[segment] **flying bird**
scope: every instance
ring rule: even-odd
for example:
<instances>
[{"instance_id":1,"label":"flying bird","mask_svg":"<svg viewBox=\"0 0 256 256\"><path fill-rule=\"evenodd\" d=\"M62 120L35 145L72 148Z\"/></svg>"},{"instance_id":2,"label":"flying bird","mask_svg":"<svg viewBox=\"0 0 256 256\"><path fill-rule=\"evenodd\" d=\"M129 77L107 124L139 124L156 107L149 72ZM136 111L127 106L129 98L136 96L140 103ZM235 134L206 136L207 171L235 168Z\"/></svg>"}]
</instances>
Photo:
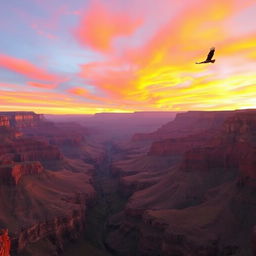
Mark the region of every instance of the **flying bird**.
<instances>
[{"instance_id":1,"label":"flying bird","mask_svg":"<svg viewBox=\"0 0 256 256\"><path fill-rule=\"evenodd\" d=\"M205 61L200 62L196 62L196 64L212 63L216 62L214 61L216 60L211 58L213 58L215 52L215 48L214 47L210 49L210 52L209 52L207 57Z\"/></svg>"}]
</instances>

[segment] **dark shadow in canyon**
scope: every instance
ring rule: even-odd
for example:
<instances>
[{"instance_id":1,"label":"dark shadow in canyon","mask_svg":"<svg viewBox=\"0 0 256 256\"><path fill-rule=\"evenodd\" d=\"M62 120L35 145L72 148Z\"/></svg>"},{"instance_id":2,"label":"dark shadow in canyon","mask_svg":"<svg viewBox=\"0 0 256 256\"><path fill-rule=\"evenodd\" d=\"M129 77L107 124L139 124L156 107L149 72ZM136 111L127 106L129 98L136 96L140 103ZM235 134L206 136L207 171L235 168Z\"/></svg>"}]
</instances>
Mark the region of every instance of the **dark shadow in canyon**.
<instances>
[{"instance_id":1,"label":"dark shadow in canyon","mask_svg":"<svg viewBox=\"0 0 256 256\"><path fill-rule=\"evenodd\" d=\"M75 242L67 248L63 254L63 256L79 255L83 255L108 256L112 255L111 251L105 246L105 241L107 233L107 224L108 220L112 215L117 213L122 210L125 205L127 201L127 197L121 195L118 190L119 182L118 178L113 176L111 172L112 156L113 152L112 143L110 142L104 142L104 148L106 149L104 157L99 163L95 164L95 172L93 176L93 181L94 187L97 193L97 197L94 202L88 210L86 216L86 225L85 232L80 240Z\"/></svg>"}]
</instances>

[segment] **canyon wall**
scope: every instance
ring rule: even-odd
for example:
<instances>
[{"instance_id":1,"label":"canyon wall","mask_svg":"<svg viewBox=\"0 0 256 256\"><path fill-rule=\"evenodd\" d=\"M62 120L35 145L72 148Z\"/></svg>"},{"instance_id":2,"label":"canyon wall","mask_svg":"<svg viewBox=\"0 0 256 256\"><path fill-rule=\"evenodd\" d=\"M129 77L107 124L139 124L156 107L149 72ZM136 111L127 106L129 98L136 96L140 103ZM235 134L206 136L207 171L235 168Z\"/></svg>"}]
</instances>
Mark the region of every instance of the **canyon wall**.
<instances>
[{"instance_id":1,"label":"canyon wall","mask_svg":"<svg viewBox=\"0 0 256 256\"><path fill-rule=\"evenodd\" d=\"M205 112L195 111L178 114L174 121L162 126L157 131L133 137L139 141L147 140L152 143L147 152L138 144L111 142L113 146L109 157L105 156L108 146L93 146L88 130L84 126L71 123L52 124L41 119L39 124L22 121L13 127L7 117L0 118L3 125L0 131L4 138L0 143L0 228L8 228L12 245L12 255L23 253L37 256L50 255L60 255L67 242L76 240L86 228L88 208L97 196L92 184L95 172L93 164L97 165L103 177L103 184L110 187L113 183L105 184L105 175L101 160L105 158L105 165L110 164L112 173L118 183L118 193L129 199L123 210L111 216L106 223L106 238L103 243L111 252L124 256L132 255L137 256L173 255L186 256L224 256L253 255L252 249L255 242L256 182L256 110ZM99 187L102 198L106 201L105 195L99 184L94 184ZM107 202L107 208L111 208L111 202ZM110 119L108 114L103 118Z\"/></svg>"},{"instance_id":2,"label":"canyon wall","mask_svg":"<svg viewBox=\"0 0 256 256\"><path fill-rule=\"evenodd\" d=\"M109 221L109 233L106 240L107 246L116 253L122 255L131 255L132 252L136 251L135 255L151 256L156 255L202 256L253 255L255 218L256 164L256 110L225 112L207 113L197 113L187 120L182 118L190 113L182 114L180 125L168 123L169 130L162 129L163 134L162 141L154 142L147 156L139 156L114 163L114 171L120 173L120 186L122 190L131 190L126 194L131 195L124 211L112 217ZM163 164L163 159L168 159L176 155L182 156L177 162L169 162L169 168ZM159 169L150 162L150 158L158 162ZM157 134L158 140L161 136L158 129ZM163 139L168 133L171 138ZM183 127L190 122L191 126Z\"/></svg>"},{"instance_id":3,"label":"canyon wall","mask_svg":"<svg viewBox=\"0 0 256 256\"><path fill-rule=\"evenodd\" d=\"M173 121L171 121L164 125L154 132L150 133L145 133L135 134L132 139L134 141L156 141L171 138L176 138L190 136L190 135L210 130L214 130L220 126L226 119L234 113L231 111L190 111L183 113L178 113Z\"/></svg>"},{"instance_id":4,"label":"canyon wall","mask_svg":"<svg viewBox=\"0 0 256 256\"><path fill-rule=\"evenodd\" d=\"M94 199L96 194L92 184L92 177L94 166L79 159L70 159L60 150L59 145L79 145L86 149L85 140L80 136L86 136L83 129L69 124L63 124L61 129L44 120L42 116L29 112L0 112L0 135L1 139L0 144L0 228L8 229L11 242L11 255L17 255L24 254L37 256L50 255L59 255L63 249L65 244L78 238L85 228L87 207Z\"/></svg>"}]
</instances>

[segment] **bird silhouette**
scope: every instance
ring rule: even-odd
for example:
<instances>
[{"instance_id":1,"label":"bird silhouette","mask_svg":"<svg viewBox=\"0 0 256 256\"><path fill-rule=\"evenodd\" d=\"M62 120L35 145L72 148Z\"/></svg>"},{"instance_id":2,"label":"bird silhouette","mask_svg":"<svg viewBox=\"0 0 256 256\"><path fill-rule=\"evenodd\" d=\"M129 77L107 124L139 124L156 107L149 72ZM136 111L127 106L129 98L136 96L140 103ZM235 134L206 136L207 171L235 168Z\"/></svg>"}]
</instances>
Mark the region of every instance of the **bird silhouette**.
<instances>
[{"instance_id":1,"label":"bird silhouette","mask_svg":"<svg viewBox=\"0 0 256 256\"><path fill-rule=\"evenodd\" d=\"M196 64L201 64L210 63L214 63L215 61L216 60L211 58L213 58L215 52L215 48L213 46L210 50L210 52L209 52L207 57L205 61L200 62L196 62Z\"/></svg>"}]
</instances>

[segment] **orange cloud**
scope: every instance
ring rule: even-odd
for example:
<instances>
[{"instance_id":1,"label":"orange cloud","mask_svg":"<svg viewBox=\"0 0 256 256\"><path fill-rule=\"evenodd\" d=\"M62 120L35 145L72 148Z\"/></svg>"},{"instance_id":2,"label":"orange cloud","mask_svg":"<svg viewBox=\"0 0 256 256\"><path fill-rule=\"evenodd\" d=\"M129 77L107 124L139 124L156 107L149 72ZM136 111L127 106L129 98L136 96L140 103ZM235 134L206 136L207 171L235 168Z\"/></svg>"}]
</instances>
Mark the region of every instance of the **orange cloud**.
<instances>
[{"instance_id":1,"label":"orange cloud","mask_svg":"<svg viewBox=\"0 0 256 256\"><path fill-rule=\"evenodd\" d=\"M94 95L87 90L83 88L79 87L75 87L68 90L69 93L74 95L79 96L95 101L103 103L103 102L108 104L113 102L111 101L112 100L104 97L101 97Z\"/></svg>"},{"instance_id":2,"label":"orange cloud","mask_svg":"<svg viewBox=\"0 0 256 256\"><path fill-rule=\"evenodd\" d=\"M113 40L117 37L122 36L127 36L133 34L135 31L142 23L139 19L133 18L125 13L123 13L116 11L110 10L105 6L101 3L97 2L93 2L84 14L80 24L75 32L76 36L80 42L84 45L89 46L97 50L104 51L111 49Z\"/></svg>"},{"instance_id":3,"label":"orange cloud","mask_svg":"<svg viewBox=\"0 0 256 256\"><path fill-rule=\"evenodd\" d=\"M115 59L111 61L95 62L87 64L81 66L81 71L80 76L88 80L92 84L100 90L104 92L104 93L108 98L112 98L116 100L125 100L129 94L136 90L136 70L129 67L125 61L119 59Z\"/></svg>"},{"instance_id":4,"label":"orange cloud","mask_svg":"<svg viewBox=\"0 0 256 256\"><path fill-rule=\"evenodd\" d=\"M10 70L21 74L24 75L29 78L46 81L57 81L61 78L57 76L49 73L46 71L25 60L12 57L4 54L0 54L0 67L5 68Z\"/></svg>"},{"instance_id":5,"label":"orange cloud","mask_svg":"<svg viewBox=\"0 0 256 256\"><path fill-rule=\"evenodd\" d=\"M106 104L92 103L77 100L65 94L57 93L50 93L42 92L35 94L34 92L26 91L6 91L0 89L0 100L1 104L0 107L0 111L15 111L20 110L27 111L32 110L38 113L46 113L65 114L70 113L70 114L102 112L104 111L113 112L127 112L128 110L123 109L117 105L113 106L111 104L107 105Z\"/></svg>"},{"instance_id":6,"label":"orange cloud","mask_svg":"<svg viewBox=\"0 0 256 256\"><path fill-rule=\"evenodd\" d=\"M252 74L236 66L234 61L229 68L221 66L225 61L222 57L224 52L228 53L228 45L223 47L222 42L232 41L232 48L238 51L242 46L231 37L224 23L237 12L249 5L253 1L244 1L242 5L238 0L228 0L224 2L220 0L212 1L197 0L197 4L200 8L195 7L195 1L189 1L185 9L175 17L172 17L168 23L160 27L152 37L144 45L137 48L128 47L122 55L112 53L107 60L82 65L80 75L87 80L98 89L103 91L116 102L121 100L137 107L153 106L158 109L178 110L183 106L184 108L207 109L221 109L231 105L235 108L246 106L250 107L252 103L245 102L245 97L240 97L229 90L222 90L223 83L232 89L236 84L234 77L243 86L249 83L253 84L255 80ZM208 50L212 45L217 47L216 55L217 61L215 65L194 65L198 59L205 58ZM246 62L244 57L238 56L239 64ZM245 94L252 97L246 90ZM237 72L242 74L236 76Z\"/></svg>"},{"instance_id":7,"label":"orange cloud","mask_svg":"<svg viewBox=\"0 0 256 256\"><path fill-rule=\"evenodd\" d=\"M83 88L81 88L75 87L77 88L72 88L67 91L70 92L72 94L80 96L87 96L89 94L88 91Z\"/></svg>"}]
</instances>

